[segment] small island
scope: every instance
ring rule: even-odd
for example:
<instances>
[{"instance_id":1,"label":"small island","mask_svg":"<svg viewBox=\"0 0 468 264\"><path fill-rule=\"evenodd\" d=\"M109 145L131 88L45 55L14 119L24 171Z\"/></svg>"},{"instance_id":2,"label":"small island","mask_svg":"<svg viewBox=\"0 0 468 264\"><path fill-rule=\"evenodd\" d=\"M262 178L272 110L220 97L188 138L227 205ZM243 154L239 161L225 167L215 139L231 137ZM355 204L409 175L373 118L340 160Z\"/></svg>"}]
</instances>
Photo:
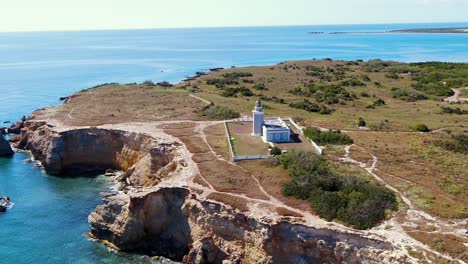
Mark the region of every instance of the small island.
<instances>
[{"instance_id":1,"label":"small island","mask_svg":"<svg viewBox=\"0 0 468 264\"><path fill-rule=\"evenodd\" d=\"M380 34L403 33L415 33L438 34L467 34L468 32L468 27L460 27L458 28L427 28L405 29L392 30L382 31L340 31L330 32L327 34ZM311 34L313 33L308 33Z\"/></svg>"},{"instance_id":2,"label":"small island","mask_svg":"<svg viewBox=\"0 0 468 264\"><path fill-rule=\"evenodd\" d=\"M461 27L459 28L422 28L412 29L392 30L386 32L389 33L433 33L438 34L447 33L456 34L461 33L459 34L464 34L468 33L468 27Z\"/></svg>"}]
</instances>

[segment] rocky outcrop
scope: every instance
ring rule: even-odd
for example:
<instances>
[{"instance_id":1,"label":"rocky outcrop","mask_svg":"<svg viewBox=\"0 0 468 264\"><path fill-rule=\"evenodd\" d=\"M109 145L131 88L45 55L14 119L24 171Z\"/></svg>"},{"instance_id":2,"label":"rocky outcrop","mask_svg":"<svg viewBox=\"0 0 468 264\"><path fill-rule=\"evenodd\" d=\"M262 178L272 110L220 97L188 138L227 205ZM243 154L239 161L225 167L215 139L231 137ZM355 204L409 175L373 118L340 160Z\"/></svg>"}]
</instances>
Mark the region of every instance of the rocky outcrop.
<instances>
[{"instance_id":1,"label":"rocky outcrop","mask_svg":"<svg viewBox=\"0 0 468 264\"><path fill-rule=\"evenodd\" d=\"M89 217L92 234L101 239L109 241L121 250L137 252L152 255L160 255L186 263L383 263L394 263L401 260L394 259L388 254L392 249L390 245L384 242L362 237L356 234L347 234L332 230L320 229L287 222L278 222L260 221L217 203L199 199L186 188L158 188L151 190L131 192L127 195L119 193L107 194L104 197L105 204L100 206Z\"/></svg>"},{"instance_id":2,"label":"rocky outcrop","mask_svg":"<svg viewBox=\"0 0 468 264\"><path fill-rule=\"evenodd\" d=\"M159 180L176 169L178 165L174 159L174 149L178 143L172 142L159 142L150 136L145 134L128 132L119 130L92 128L87 128L59 131L44 122L27 122L16 145L20 148L29 150L35 159L41 162L46 172L51 175L68 176L78 176L103 174L108 169L120 170L124 172L119 180L133 186L149 186L157 184Z\"/></svg>"},{"instance_id":3,"label":"rocky outcrop","mask_svg":"<svg viewBox=\"0 0 468 264\"><path fill-rule=\"evenodd\" d=\"M14 153L9 143L3 136L4 135L0 135L0 156L9 156L13 154Z\"/></svg>"}]
</instances>

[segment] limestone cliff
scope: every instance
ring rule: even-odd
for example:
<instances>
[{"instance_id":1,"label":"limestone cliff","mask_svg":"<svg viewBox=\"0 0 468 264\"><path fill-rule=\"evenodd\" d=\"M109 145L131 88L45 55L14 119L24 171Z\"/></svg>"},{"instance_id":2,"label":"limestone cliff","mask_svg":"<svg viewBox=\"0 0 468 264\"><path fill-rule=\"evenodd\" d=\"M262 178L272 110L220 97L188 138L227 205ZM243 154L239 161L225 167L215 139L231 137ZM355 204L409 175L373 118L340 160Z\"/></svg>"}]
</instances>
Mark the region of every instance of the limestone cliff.
<instances>
[{"instance_id":1,"label":"limestone cliff","mask_svg":"<svg viewBox=\"0 0 468 264\"><path fill-rule=\"evenodd\" d=\"M199 199L186 188L155 188L151 190L132 192L126 195L116 193L104 195L105 204L100 206L89 217L92 235L108 241L125 251L135 251L146 254L163 256L187 263L221 263L226 260L235 263L385 263L394 263L400 260L391 258L388 253L392 248L389 244L351 234L328 230L318 229L288 222L276 222L260 221L214 202Z\"/></svg>"},{"instance_id":2,"label":"limestone cliff","mask_svg":"<svg viewBox=\"0 0 468 264\"><path fill-rule=\"evenodd\" d=\"M58 131L44 122L28 122L22 132L20 141L16 144L18 148L28 149L35 159L39 160L48 174L72 176L95 175L102 173L107 169L116 169L125 172L119 180L134 186L148 186L157 184L165 176L162 172L168 173L176 167L173 163L175 142L159 142L148 135L139 133L132 133L120 130L89 128L74 129Z\"/></svg>"}]
</instances>

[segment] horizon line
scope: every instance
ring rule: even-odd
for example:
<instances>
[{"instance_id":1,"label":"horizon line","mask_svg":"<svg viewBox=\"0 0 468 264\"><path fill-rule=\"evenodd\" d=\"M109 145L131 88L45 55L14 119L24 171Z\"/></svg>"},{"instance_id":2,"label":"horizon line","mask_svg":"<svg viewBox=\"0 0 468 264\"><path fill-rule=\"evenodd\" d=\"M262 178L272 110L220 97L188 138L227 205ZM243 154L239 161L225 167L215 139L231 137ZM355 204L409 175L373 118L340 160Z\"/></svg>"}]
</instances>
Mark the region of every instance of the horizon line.
<instances>
[{"instance_id":1,"label":"horizon line","mask_svg":"<svg viewBox=\"0 0 468 264\"><path fill-rule=\"evenodd\" d=\"M229 28L250 28L285 27L294 27L317 26L333 26L374 25L398 25L409 24L407 25L416 24L438 24L461 23L467 23L468 27L468 21L451 21L447 22L401 22L379 23L349 23L327 24L306 24L274 25L258 25L228 26L205 26L183 27L175 26L177 27L149 27L121 28L108 28L86 29L61 29L39 30L29 30L7 31L0 31L0 34L9 33L44 33L67 32L82 32L105 31L138 30L164 30L177 29L181 30L186 29L206 29Z\"/></svg>"}]
</instances>

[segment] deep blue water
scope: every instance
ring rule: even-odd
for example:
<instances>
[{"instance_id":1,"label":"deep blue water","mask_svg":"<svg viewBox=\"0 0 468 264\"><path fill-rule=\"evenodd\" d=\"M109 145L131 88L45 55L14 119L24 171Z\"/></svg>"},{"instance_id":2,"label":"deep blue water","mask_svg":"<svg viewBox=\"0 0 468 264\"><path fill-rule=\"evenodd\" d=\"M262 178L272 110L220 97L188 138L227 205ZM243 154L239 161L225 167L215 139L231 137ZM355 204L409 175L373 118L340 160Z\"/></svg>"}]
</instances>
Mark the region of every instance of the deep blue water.
<instances>
[{"instance_id":1,"label":"deep blue water","mask_svg":"<svg viewBox=\"0 0 468 264\"><path fill-rule=\"evenodd\" d=\"M58 98L97 84L108 82L141 82L145 80L178 82L188 75L215 67L222 67L272 64L287 60L320 58L347 59L369 59L378 58L409 62L438 60L439 61L468 62L468 34L326 34L314 35L306 33L313 31L329 32L342 31L373 31L425 27L467 27L468 23L447 24L373 25L227 28L65 32L15 33L0 33L0 122L16 120L38 108L59 104ZM38 169L22 161L28 157L25 153L18 153L12 158L0 158L0 196L9 195L16 204L8 213L0 215L0 263L121 263L138 261L139 257L112 253L99 244L89 241L82 234L88 230L87 215L100 203L99 192L110 188L103 179L66 179L46 176Z\"/></svg>"}]
</instances>

